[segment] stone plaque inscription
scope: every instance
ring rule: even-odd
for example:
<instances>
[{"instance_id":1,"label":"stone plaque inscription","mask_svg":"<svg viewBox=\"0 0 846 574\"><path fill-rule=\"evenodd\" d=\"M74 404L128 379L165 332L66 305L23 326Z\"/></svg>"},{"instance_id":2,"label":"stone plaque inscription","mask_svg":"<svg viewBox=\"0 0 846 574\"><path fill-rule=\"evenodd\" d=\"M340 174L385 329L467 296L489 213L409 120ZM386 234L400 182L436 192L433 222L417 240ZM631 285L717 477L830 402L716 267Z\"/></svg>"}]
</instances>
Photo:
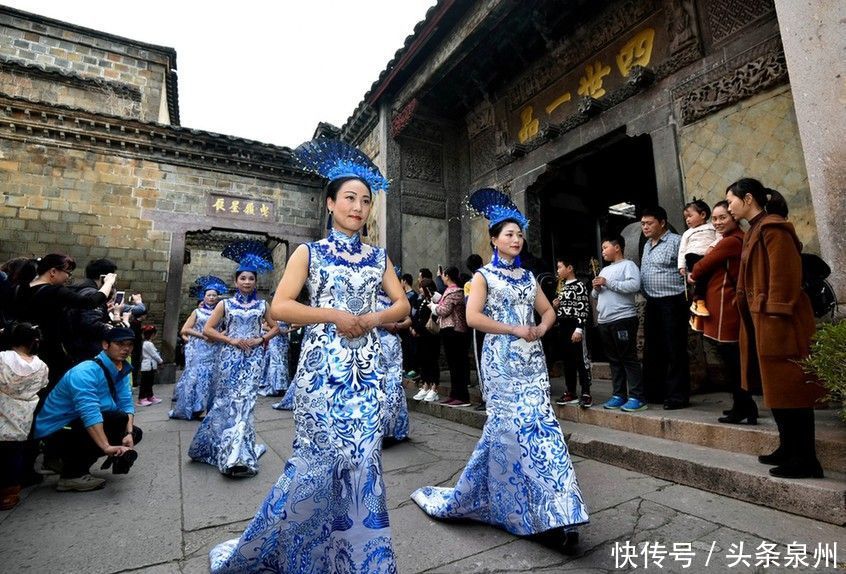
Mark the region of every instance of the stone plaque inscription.
<instances>
[{"instance_id":1,"label":"stone plaque inscription","mask_svg":"<svg viewBox=\"0 0 846 574\"><path fill-rule=\"evenodd\" d=\"M276 207L275 202L235 196L210 193L207 197L207 214L211 216L221 216L246 220L268 221L275 219Z\"/></svg>"},{"instance_id":2,"label":"stone plaque inscription","mask_svg":"<svg viewBox=\"0 0 846 574\"><path fill-rule=\"evenodd\" d=\"M581 98L588 97L599 100L626 83L634 66L653 68L667 57L668 41L664 13L660 12L647 19L629 32L622 35L598 52L589 57L579 65L563 74L557 81L537 94L524 104L509 112L509 139L522 144L532 139L547 125L561 122L578 111L578 103Z\"/></svg>"}]
</instances>

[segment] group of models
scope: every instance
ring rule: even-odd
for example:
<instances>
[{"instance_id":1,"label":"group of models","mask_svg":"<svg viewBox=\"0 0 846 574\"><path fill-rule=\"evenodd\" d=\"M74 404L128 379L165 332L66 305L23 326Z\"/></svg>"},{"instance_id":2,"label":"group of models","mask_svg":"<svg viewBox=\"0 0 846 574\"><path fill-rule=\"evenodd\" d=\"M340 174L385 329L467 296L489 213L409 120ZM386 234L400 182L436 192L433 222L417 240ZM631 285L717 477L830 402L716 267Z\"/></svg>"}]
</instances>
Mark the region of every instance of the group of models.
<instances>
[{"instance_id":1,"label":"group of models","mask_svg":"<svg viewBox=\"0 0 846 574\"><path fill-rule=\"evenodd\" d=\"M192 337L186 356L186 371L178 385L174 417L191 418L204 409L206 413L188 452L192 459L213 465L228 476L254 476L264 445L256 445L252 411L262 383L267 394L278 394L283 388L267 383L273 339L289 324L306 326L297 371L282 400L273 407L293 410L295 433L292 456L241 537L218 545L210 553L212 573L301 572L389 573L397 571L391 540L381 458L383 439L402 440L408 436L408 416L402 382L402 359L396 324L407 320L410 305L385 250L360 240L375 192L386 190L388 183L364 154L336 140L321 139L302 145L295 152L302 166L328 179L326 200L330 218L328 238L301 246L292 254L270 305L255 296L256 276L270 260L256 248L234 247L227 256L238 261L235 296L214 304L224 286L198 281L204 298L186 325L185 333ZM494 259L474 276L467 306L467 324L486 333L480 364L489 414L483 433L455 488L423 487L410 496L428 515L443 519L472 519L495 525L517 535L532 536L566 550L578 540L575 528L589 520L564 439L550 404L548 375L540 339L555 321L555 313L530 272L519 266L527 220L504 194L488 189L475 192L469 204L488 219ZM308 306L296 300L304 286L310 294ZM262 332L262 321L273 328Z\"/></svg>"}]
</instances>

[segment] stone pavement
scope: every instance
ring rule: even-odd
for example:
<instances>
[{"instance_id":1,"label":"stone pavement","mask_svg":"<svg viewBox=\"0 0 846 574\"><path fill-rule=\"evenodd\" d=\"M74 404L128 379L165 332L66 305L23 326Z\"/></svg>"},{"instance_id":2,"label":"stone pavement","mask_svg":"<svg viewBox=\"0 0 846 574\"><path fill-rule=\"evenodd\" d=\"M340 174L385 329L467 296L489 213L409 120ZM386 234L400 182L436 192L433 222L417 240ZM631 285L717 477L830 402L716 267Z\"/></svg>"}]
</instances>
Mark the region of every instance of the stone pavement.
<instances>
[{"instance_id":1,"label":"stone pavement","mask_svg":"<svg viewBox=\"0 0 846 574\"><path fill-rule=\"evenodd\" d=\"M643 542L658 557L664 544L665 552L682 551L687 543L693 553L691 568L684 569L683 553L664 557L661 569L654 558L647 559L649 570L665 572L834 572L835 568L814 567L817 545L837 546L838 564L846 560L846 533L842 528L701 491L577 456L574 463L591 515L591 524L582 529L580 555L567 557L489 526L470 523L442 523L427 518L407 496L420 485L453 485L481 433L478 429L423 414L412 413L411 440L386 450L383 459L394 545L401 573L615 572L634 569L624 558L627 541L638 554L632 559L640 571L644 565ZM215 543L238 536L276 478L291 450L293 423L290 413L271 410L271 399L260 398L256 411L258 437L270 447L257 477L240 480L225 479L213 468L187 460L186 451L198 423L167 420L167 403L141 409L137 419L145 434L139 448L140 458L129 475L115 476L97 471L109 480L105 489L90 493L57 493L52 489L56 477L48 477L44 484L26 490L21 504L12 511L0 513L0 572L41 574L142 572L146 574L207 573L207 552ZM807 544L806 566L783 568L789 543ZM764 556L763 542L774 543L781 567L754 567ZM728 556L742 542L747 564L730 568ZM168 397L172 387L160 386L159 394ZM615 559L615 542L621 548Z\"/></svg>"}]
</instances>

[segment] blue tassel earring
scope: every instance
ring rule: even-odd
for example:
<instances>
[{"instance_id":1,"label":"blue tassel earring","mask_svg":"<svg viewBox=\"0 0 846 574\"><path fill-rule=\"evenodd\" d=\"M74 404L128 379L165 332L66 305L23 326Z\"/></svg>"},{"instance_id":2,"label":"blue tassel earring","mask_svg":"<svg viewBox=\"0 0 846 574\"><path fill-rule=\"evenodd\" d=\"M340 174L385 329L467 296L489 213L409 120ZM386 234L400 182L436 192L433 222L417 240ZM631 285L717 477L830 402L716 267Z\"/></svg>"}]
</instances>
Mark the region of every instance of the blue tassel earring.
<instances>
[{"instance_id":1,"label":"blue tassel earring","mask_svg":"<svg viewBox=\"0 0 846 574\"><path fill-rule=\"evenodd\" d=\"M496 246L493 246L493 263L496 268L500 265L499 255L498 254L498 250Z\"/></svg>"},{"instance_id":2,"label":"blue tassel earring","mask_svg":"<svg viewBox=\"0 0 846 574\"><path fill-rule=\"evenodd\" d=\"M362 229L362 235L363 237L367 237L368 235L368 228L366 223L365 223Z\"/></svg>"},{"instance_id":3,"label":"blue tassel earring","mask_svg":"<svg viewBox=\"0 0 846 574\"><path fill-rule=\"evenodd\" d=\"M519 253L515 258L514 261L514 266L520 268L522 263L521 260Z\"/></svg>"},{"instance_id":4,"label":"blue tassel earring","mask_svg":"<svg viewBox=\"0 0 846 574\"><path fill-rule=\"evenodd\" d=\"M326 230L331 230L333 226L333 222L332 211L329 211L329 213L327 219Z\"/></svg>"}]
</instances>

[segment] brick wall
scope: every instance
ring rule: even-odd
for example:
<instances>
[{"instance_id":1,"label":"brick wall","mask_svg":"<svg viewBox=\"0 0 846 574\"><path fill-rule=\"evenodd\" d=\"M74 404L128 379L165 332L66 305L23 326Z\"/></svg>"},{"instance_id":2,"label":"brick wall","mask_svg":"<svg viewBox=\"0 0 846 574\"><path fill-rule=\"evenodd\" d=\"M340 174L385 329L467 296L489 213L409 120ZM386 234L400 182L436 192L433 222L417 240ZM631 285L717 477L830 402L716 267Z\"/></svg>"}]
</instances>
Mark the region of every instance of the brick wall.
<instances>
[{"instance_id":1,"label":"brick wall","mask_svg":"<svg viewBox=\"0 0 846 574\"><path fill-rule=\"evenodd\" d=\"M766 186L780 191L786 198L790 211L790 218L807 252L820 253L815 218L790 87L784 86L757 95L681 129L679 139L685 182L685 198L689 200L693 195L705 199L710 205L725 197L725 188L740 177L752 177L760 180Z\"/></svg>"},{"instance_id":2,"label":"brick wall","mask_svg":"<svg viewBox=\"0 0 846 574\"><path fill-rule=\"evenodd\" d=\"M0 8L0 58L9 62L41 67L42 71L17 67L0 70L0 91L13 95L23 95L32 99L77 107L83 109L151 121L159 121L165 80L170 65L171 50L132 42L81 28L44 19L23 17L15 11ZM75 84L63 75L108 82L89 86ZM140 101L134 101L112 88L123 86L140 94ZM43 71L52 72L52 78Z\"/></svg>"},{"instance_id":3,"label":"brick wall","mask_svg":"<svg viewBox=\"0 0 846 574\"><path fill-rule=\"evenodd\" d=\"M215 191L277 202L276 221L281 227L286 223L315 227L319 225L316 190L249 177L51 146L0 139L0 261L23 255L35 257L51 252L67 253L75 258L81 268L93 258L108 257L119 265L118 288L143 292L150 311L150 321L161 324L164 309L165 293L172 234L166 230L166 216L195 216L198 222L214 227L206 212L206 193ZM232 221L224 224L230 230L248 229L249 222ZM184 283L191 283L196 275L186 273Z\"/></svg>"}]
</instances>

